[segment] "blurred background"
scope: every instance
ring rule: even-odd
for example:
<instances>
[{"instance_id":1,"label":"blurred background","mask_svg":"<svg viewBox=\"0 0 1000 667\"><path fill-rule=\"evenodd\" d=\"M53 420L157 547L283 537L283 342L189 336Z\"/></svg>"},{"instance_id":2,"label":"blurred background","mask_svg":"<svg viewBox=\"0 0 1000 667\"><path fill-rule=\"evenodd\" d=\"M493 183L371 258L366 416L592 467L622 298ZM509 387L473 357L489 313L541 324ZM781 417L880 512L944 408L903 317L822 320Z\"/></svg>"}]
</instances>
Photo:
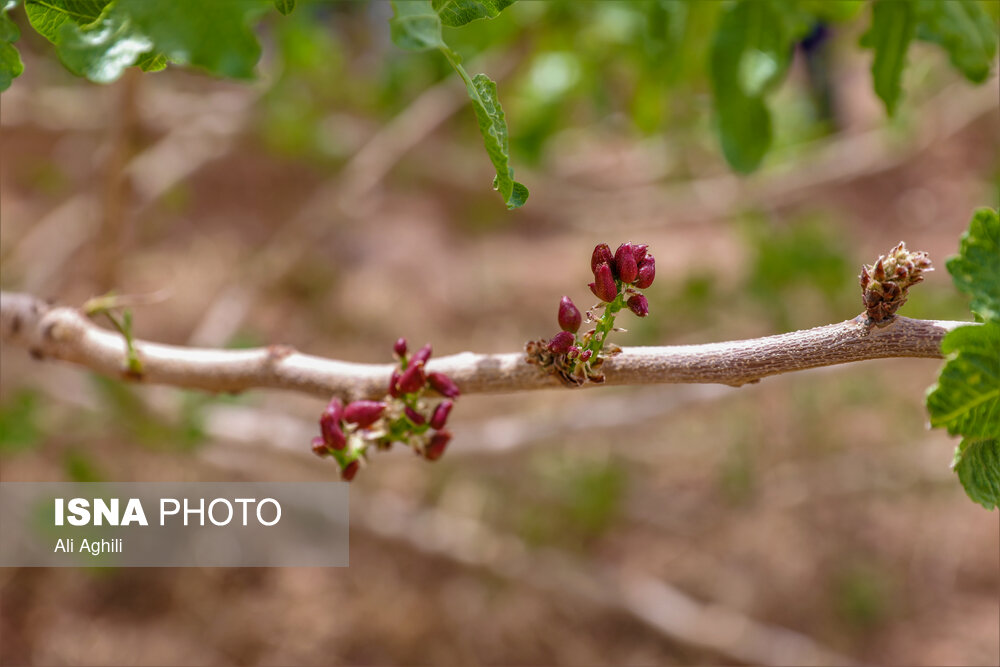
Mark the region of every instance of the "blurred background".
<instances>
[{"instance_id":1,"label":"blurred background","mask_svg":"<svg viewBox=\"0 0 1000 667\"><path fill-rule=\"evenodd\" d=\"M75 305L104 292L161 294L163 301L134 310L136 336L177 344L236 348L282 342L319 356L388 363L395 338L434 343L435 354L512 351L555 330L560 295L588 304L589 256L595 243L647 242L659 261L647 319L626 318L622 345L699 343L766 335L848 319L860 312L858 268L899 241L929 252L939 268L914 292L901 314L936 319L971 319L943 266L976 206L997 206L1000 156L998 80L973 87L933 45L914 44L904 79L904 102L891 120L871 88L871 52L856 47L867 20L828 26L797 50L787 81L770 97L776 140L761 169L739 177L725 164L713 127L705 57L719 4L695 3L672 52L657 38L660 4L639 2L521 2L492 19L445 32L470 69L496 78L510 129L512 165L532 194L524 208L509 213L490 185L493 174L463 87L440 54L399 51L389 40L387 2L304 5L263 22L258 80L242 84L175 67L150 75L132 69L110 86L72 77L19 15L25 72L2 97L0 286ZM1000 663L1000 523L968 498L948 468L955 443L942 431L927 431L923 397L941 365L935 360L883 360L780 376L747 387L671 386L462 397L451 417L455 437L444 459L431 465L401 451L377 454L351 487L351 567L346 569L0 569L0 663L5 664L558 664L833 663L990 665ZM338 469L308 451L322 400L259 390L233 397L125 384L4 347L0 383L0 479L16 480L333 480Z\"/></svg>"}]
</instances>

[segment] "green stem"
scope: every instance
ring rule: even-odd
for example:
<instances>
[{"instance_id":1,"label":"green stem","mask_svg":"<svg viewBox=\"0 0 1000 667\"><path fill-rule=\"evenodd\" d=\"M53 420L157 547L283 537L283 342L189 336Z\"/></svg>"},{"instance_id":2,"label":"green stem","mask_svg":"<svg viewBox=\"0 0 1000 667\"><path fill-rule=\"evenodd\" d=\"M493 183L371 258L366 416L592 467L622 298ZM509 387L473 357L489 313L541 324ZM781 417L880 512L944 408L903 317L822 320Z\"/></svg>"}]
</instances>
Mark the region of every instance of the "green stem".
<instances>
[{"instance_id":1,"label":"green stem","mask_svg":"<svg viewBox=\"0 0 1000 667\"><path fill-rule=\"evenodd\" d=\"M615 317L616 313L624 307L624 292L621 290L617 297L611 302L606 305L604 314L597 322L594 333L586 349L590 349L592 353L592 358L595 360L603 349L607 337L614 328Z\"/></svg>"}]
</instances>

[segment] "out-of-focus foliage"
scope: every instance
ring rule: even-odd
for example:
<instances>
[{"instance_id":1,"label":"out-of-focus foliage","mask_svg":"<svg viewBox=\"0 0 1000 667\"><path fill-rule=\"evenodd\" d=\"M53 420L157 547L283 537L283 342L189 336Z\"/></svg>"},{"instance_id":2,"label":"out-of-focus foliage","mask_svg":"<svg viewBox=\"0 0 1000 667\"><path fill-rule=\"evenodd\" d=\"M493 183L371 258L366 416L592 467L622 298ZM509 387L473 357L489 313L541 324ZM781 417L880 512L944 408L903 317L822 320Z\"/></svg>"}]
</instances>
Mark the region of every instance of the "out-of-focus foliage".
<instances>
[{"instance_id":1,"label":"out-of-focus foliage","mask_svg":"<svg viewBox=\"0 0 1000 667\"><path fill-rule=\"evenodd\" d=\"M510 209L524 204L528 189L513 179L511 152L529 162L538 160L547 141L564 128L599 117L627 117L639 133L704 123L699 101L708 90L715 107L712 122L727 162L740 173L756 170L776 141L773 94L783 83L797 52L805 60L819 127L831 119L828 40L844 35L853 42L854 23L868 28L860 44L872 49L872 85L891 115L898 107L904 92L904 73L913 41L937 44L960 73L976 84L987 79L997 52L996 17L985 0L877 0L873 2L810 0L730 0L726 2L699 2L692 0L638 0L609 3L560 0L542 3L516 3L512 0L411 0L394 3L391 18L381 3L339 3L251 0L206 3L186 0L24 0L24 10L32 26L55 44L58 55L71 71L99 82L112 81L133 64L147 70L163 69L170 62L201 67L214 74L244 79L253 77L262 50L252 27L269 15L276 26L305 13L298 29L299 51L340 50L338 43L353 40L359 27L374 33L365 37L378 61L374 80L383 100L396 104L443 75L449 63L465 82L489 158L497 171L494 185ZM497 96L495 82L485 74L468 75L461 58L485 54L515 54L522 64ZM7 0L0 16L0 90L21 72L16 25L5 16L18 0ZM353 88L362 74L334 59L323 86ZM403 65L376 30L388 32L396 46L411 50L438 50L445 58L415 58L416 65ZM282 131L293 144L304 145L309 131L286 121ZM499 97L507 100L514 131L509 134ZM282 114L296 116L294 100L288 100ZM300 120L312 120L312 112L304 111ZM352 30L336 26L343 18Z\"/></svg>"},{"instance_id":2,"label":"out-of-focus foliage","mask_svg":"<svg viewBox=\"0 0 1000 667\"><path fill-rule=\"evenodd\" d=\"M974 216L969 230L963 237L959 255L947 263L957 287L971 296L973 310L984 323L978 326L962 326L948 333L943 340L942 349L947 359L936 384L928 391L927 406L932 426L946 428L950 434L964 437L956 450L953 466L970 497L990 509L1000 504L1000 296L997 267L1000 262L1000 221L996 210L979 209Z\"/></svg>"}]
</instances>

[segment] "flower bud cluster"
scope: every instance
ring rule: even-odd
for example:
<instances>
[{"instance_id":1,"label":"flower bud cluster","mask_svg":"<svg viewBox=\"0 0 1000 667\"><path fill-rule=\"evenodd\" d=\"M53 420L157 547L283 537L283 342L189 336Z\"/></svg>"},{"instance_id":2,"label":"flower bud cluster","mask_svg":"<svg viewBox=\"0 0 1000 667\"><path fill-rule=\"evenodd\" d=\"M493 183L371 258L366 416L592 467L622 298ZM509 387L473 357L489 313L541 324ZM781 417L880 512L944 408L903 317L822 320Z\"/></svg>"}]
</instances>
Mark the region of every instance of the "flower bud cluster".
<instances>
[{"instance_id":1,"label":"flower bud cluster","mask_svg":"<svg viewBox=\"0 0 1000 667\"><path fill-rule=\"evenodd\" d=\"M655 277L655 260L645 244L632 244L627 242L620 245L613 254L607 244L601 243L594 248L591 259L591 268L594 278L588 288L601 301L586 313L586 321L596 323L595 327L579 335L584 316L567 295L561 298L557 318L561 331L548 340L529 341L526 346L527 360L557 375L568 384L580 385L588 381L603 382L604 376L599 370L604 359L621 351L615 346L606 344L608 334L614 329L615 314L625 306L640 318L649 314L648 300L638 291L650 287ZM604 312L599 318L596 313L600 310Z\"/></svg>"},{"instance_id":2,"label":"flower bud cluster","mask_svg":"<svg viewBox=\"0 0 1000 667\"><path fill-rule=\"evenodd\" d=\"M909 287L922 281L923 277L922 273L933 270L928 254L922 251L912 252L907 249L904 242L901 242L885 255L881 255L873 265L863 265L860 277L863 301L869 321L877 325L887 324L907 299Z\"/></svg>"},{"instance_id":3,"label":"flower bud cluster","mask_svg":"<svg viewBox=\"0 0 1000 667\"><path fill-rule=\"evenodd\" d=\"M451 433L445 428L449 415L460 392L454 381L443 373L426 371L425 367L431 355L431 345L427 344L412 355L408 353L406 339L400 338L393 347L399 366L392 371L386 396L380 401L358 400L345 404L338 398L333 398L319 418L321 435L312 439L312 451L320 457L330 456L340 464L342 480L351 481L366 462L371 449L388 450L395 443L401 443L412 448L415 453L431 461L441 457L452 437ZM429 388L446 398L436 402L424 395Z\"/></svg>"}]
</instances>

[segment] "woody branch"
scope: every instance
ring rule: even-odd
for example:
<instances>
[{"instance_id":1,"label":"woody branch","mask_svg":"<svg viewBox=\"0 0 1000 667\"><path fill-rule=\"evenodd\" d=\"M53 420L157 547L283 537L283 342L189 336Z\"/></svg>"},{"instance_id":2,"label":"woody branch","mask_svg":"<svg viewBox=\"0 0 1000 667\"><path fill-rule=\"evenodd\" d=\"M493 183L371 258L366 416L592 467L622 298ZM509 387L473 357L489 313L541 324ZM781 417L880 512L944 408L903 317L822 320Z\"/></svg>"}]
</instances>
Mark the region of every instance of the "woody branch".
<instances>
[{"instance_id":1,"label":"woody branch","mask_svg":"<svg viewBox=\"0 0 1000 667\"><path fill-rule=\"evenodd\" d=\"M55 359L73 363L105 375L147 383L218 392L238 392L258 388L273 388L297 391L325 398L335 395L350 399L382 397L385 393L393 366L387 364L361 364L313 356L283 345L243 350L193 348L136 340L133 345L141 363L141 374L129 370L127 345L121 334L100 327L75 308L49 305L29 294L2 292L0 296L0 337L6 343L26 348L36 359ZM864 313L853 319L811 329L754 339L695 345L626 348L604 362L605 385L630 385L669 383L717 383L738 386L773 375L819 367L881 358L900 357L940 358L941 337L964 322L919 320L896 316L876 328ZM563 387L557 377L541 373L538 367L528 363L523 352L491 355L466 352L431 360L426 369L448 374L465 394L510 392Z\"/></svg>"}]
</instances>

